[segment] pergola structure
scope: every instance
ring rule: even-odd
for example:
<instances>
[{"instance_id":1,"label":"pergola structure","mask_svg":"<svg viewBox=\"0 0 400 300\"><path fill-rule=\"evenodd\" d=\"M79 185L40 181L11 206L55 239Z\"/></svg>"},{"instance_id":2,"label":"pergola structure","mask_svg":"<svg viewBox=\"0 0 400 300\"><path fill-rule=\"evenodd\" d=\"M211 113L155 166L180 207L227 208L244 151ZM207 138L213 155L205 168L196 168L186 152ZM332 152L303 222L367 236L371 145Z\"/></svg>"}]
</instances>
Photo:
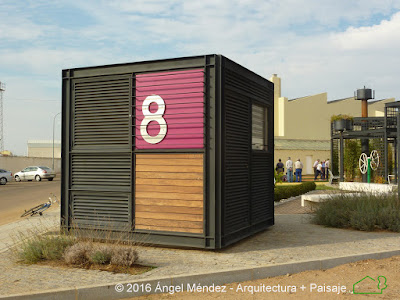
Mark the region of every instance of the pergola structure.
<instances>
[{"instance_id":1,"label":"pergola structure","mask_svg":"<svg viewBox=\"0 0 400 300\"><path fill-rule=\"evenodd\" d=\"M400 186L398 178L399 177L398 170L400 170L400 159L397 157L400 152L400 101L385 104L385 112L384 117L372 117L362 118L358 117L354 118L353 123L351 127L343 130L336 130L332 122L331 127L331 158L332 172L337 175L339 173L340 177L340 181L344 181L344 140L349 139L369 140L376 139L380 141L377 145L380 145L378 149L369 149L378 151L380 158L380 165L376 171L378 175L383 176L388 181L388 175L394 175L396 181ZM391 143L393 145L394 153L394 163L393 174L389 174L389 152L388 150ZM365 154L369 156L370 152Z\"/></svg>"}]
</instances>

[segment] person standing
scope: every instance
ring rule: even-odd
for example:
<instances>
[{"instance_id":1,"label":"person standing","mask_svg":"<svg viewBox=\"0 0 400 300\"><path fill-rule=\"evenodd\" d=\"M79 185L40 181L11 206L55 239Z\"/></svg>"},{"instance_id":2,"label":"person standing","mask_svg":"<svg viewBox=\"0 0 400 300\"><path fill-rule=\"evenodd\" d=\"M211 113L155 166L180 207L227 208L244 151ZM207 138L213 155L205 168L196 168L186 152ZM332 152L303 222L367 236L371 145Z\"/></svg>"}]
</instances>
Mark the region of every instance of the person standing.
<instances>
[{"instance_id":1,"label":"person standing","mask_svg":"<svg viewBox=\"0 0 400 300\"><path fill-rule=\"evenodd\" d=\"M279 159L277 164L276 166L276 170L278 174L281 173L285 172L284 171L284 166L282 162L281 163L281 159Z\"/></svg>"},{"instance_id":2,"label":"person standing","mask_svg":"<svg viewBox=\"0 0 400 300\"><path fill-rule=\"evenodd\" d=\"M325 169L326 179L329 179L329 174L330 162L328 158L325 162Z\"/></svg>"},{"instance_id":3,"label":"person standing","mask_svg":"<svg viewBox=\"0 0 400 300\"><path fill-rule=\"evenodd\" d=\"M320 175L320 179L322 179L322 164L320 161L317 166L317 172L315 180L316 180L319 175Z\"/></svg>"},{"instance_id":4,"label":"person standing","mask_svg":"<svg viewBox=\"0 0 400 300\"><path fill-rule=\"evenodd\" d=\"M302 173L303 165L299 158L295 163L296 182L302 182Z\"/></svg>"},{"instance_id":5,"label":"person standing","mask_svg":"<svg viewBox=\"0 0 400 300\"><path fill-rule=\"evenodd\" d=\"M314 172L314 181L317 179L318 171L317 172L317 167L319 163L319 159L318 159L314 162L313 166Z\"/></svg>"},{"instance_id":6,"label":"person standing","mask_svg":"<svg viewBox=\"0 0 400 300\"><path fill-rule=\"evenodd\" d=\"M288 159L286 162L287 178L288 182L293 182L293 162L289 156Z\"/></svg>"},{"instance_id":7,"label":"person standing","mask_svg":"<svg viewBox=\"0 0 400 300\"><path fill-rule=\"evenodd\" d=\"M323 162L320 164L322 164L321 179L324 180L325 180L325 169L326 165L325 161L321 161Z\"/></svg>"}]
</instances>

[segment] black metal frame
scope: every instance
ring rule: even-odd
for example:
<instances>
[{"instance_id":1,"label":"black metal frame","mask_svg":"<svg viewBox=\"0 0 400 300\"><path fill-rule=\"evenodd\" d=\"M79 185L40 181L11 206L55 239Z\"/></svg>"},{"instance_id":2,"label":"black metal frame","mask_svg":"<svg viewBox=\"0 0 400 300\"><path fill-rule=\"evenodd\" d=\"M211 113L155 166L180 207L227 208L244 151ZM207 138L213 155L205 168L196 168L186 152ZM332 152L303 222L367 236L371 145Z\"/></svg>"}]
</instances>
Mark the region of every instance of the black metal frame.
<instances>
[{"instance_id":1,"label":"black metal frame","mask_svg":"<svg viewBox=\"0 0 400 300\"><path fill-rule=\"evenodd\" d=\"M263 155L270 160L270 169L273 170L273 84L256 74L220 55L206 55L200 56L132 63L92 67L62 70L62 171L61 194L61 225L64 230L71 230L73 226L71 222L71 198L76 190L72 184L72 177L71 154L76 153L72 146L73 136L73 130L72 126L74 118L73 106L74 100L74 83L78 80L91 78L96 79L105 76L126 76L130 77L129 140L129 150L120 152L130 155L131 163L131 180L129 206L130 230L121 232L129 239L154 244L214 249L218 249L266 228L274 223L273 198L273 193L264 196L271 208L264 221L253 224L241 229L234 234L226 235L224 231L223 216L226 207L224 179L226 175L225 154L226 137L225 132L225 73L227 69L233 70L256 85L264 85L272 92L264 97L253 94L249 87L242 87L250 101L250 105L254 101L268 107L268 151L255 154ZM140 73L190 69L203 68L205 77L204 98L204 149L182 150L160 150L156 151L142 150L136 150L134 146L135 141L134 134L135 115L133 107L135 75ZM135 161L136 153L168 153L195 152L204 154L204 227L203 234L198 234L140 230L134 229ZM89 150L82 149L79 153L86 153L90 155L114 151L100 148ZM109 231L97 228L97 233L110 238ZM81 234L90 236L94 233L89 229L82 229ZM250 182L247 201L251 207L251 184ZM273 177L268 181L269 191L273 189ZM249 157L249 169L251 170L252 157ZM249 137L251 148L251 131ZM251 109L249 117L251 121ZM82 188L77 191L83 192ZM121 193L126 191L120 189Z\"/></svg>"},{"instance_id":2,"label":"black metal frame","mask_svg":"<svg viewBox=\"0 0 400 300\"><path fill-rule=\"evenodd\" d=\"M334 151L339 148L340 157L343 157L343 147L337 147L337 141L342 141L348 139L358 139L362 140L379 139L383 139L383 149L380 149L383 154L383 168L382 174L386 180L388 177L388 152L389 144L394 144L395 156L396 174L396 181L399 182L398 177L399 177L398 170L400 170L398 155L400 152L400 126L400 102L385 103L385 113L384 117L354 118L353 125L353 130L346 130L341 132L334 129L333 122L331 125L331 155L332 171L337 167L333 165L335 161L334 158ZM343 177L343 167L341 167L339 172L342 179Z\"/></svg>"}]
</instances>

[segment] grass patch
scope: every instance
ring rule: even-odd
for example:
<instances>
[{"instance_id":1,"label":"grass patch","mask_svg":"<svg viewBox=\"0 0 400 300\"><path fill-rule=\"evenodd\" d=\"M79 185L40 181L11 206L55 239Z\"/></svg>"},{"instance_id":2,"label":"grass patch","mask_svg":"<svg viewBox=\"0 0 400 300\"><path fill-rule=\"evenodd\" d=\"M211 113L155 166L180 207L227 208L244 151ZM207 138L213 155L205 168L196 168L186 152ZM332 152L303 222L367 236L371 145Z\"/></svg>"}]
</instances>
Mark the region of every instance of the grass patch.
<instances>
[{"instance_id":1,"label":"grass patch","mask_svg":"<svg viewBox=\"0 0 400 300\"><path fill-rule=\"evenodd\" d=\"M313 223L321 225L339 228L351 228L364 231L385 230L400 232L400 202L396 195L381 195L377 196L371 195L350 195L342 194L333 196L330 200L320 203L313 217Z\"/></svg>"},{"instance_id":2,"label":"grass patch","mask_svg":"<svg viewBox=\"0 0 400 300\"><path fill-rule=\"evenodd\" d=\"M298 196L315 189L317 185L313 182L305 182L298 185L293 185L289 186L287 185L276 186L274 189L274 201L278 201L292 197Z\"/></svg>"},{"instance_id":3,"label":"grass patch","mask_svg":"<svg viewBox=\"0 0 400 300\"><path fill-rule=\"evenodd\" d=\"M58 260L62 259L65 249L72 245L74 242L73 238L66 236L54 236L38 235L34 235L29 238L25 238L22 242L19 250L16 250L16 253L20 261L24 263L31 264L36 263L43 260Z\"/></svg>"},{"instance_id":4,"label":"grass patch","mask_svg":"<svg viewBox=\"0 0 400 300\"><path fill-rule=\"evenodd\" d=\"M316 190L339 190L337 189L339 188L330 186L323 184L319 185L317 185L316 188Z\"/></svg>"}]
</instances>

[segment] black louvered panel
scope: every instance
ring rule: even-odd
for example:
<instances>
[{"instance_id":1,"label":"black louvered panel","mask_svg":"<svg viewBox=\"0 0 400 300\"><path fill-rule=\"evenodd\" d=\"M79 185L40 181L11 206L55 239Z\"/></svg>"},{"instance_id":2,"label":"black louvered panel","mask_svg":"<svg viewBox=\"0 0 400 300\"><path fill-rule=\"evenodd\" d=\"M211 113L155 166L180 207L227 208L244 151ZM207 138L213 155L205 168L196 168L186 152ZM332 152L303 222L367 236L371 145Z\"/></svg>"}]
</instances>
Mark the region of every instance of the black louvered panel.
<instances>
[{"instance_id":1,"label":"black louvered panel","mask_svg":"<svg viewBox=\"0 0 400 300\"><path fill-rule=\"evenodd\" d=\"M128 229L130 217L129 214L129 194L85 192L74 192L71 197L72 219L75 227L84 229L88 228L92 229L105 228L109 229L112 228L123 228Z\"/></svg>"},{"instance_id":2,"label":"black louvered panel","mask_svg":"<svg viewBox=\"0 0 400 300\"><path fill-rule=\"evenodd\" d=\"M71 183L73 189L82 188L86 189L92 187L96 189L103 188L109 190L122 189L125 187L128 192L131 185L131 156L129 153L113 154L111 153L106 155L92 154L73 154L71 160Z\"/></svg>"},{"instance_id":3,"label":"black louvered panel","mask_svg":"<svg viewBox=\"0 0 400 300\"><path fill-rule=\"evenodd\" d=\"M225 79L226 87L244 93L248 96L254 99L273 99L273 89L269 88L267 85L263 86L252 80L247 77L241 75L226 68L226 75Z\"/></svg>"},{"instance_id":4,"label":"black louvered panel","mask_svg":"<svg viewBox=\"0 0 400 300\"><path fill-rule=\"evenodd\" d=\"M224 228L224 234L228 234L249 225L249 177L250 131L249 104L247 100L239 97L234 93L227 91L225 102L225 148L225 183Z\"/></svg>"},{"instance_id":5,"label":"black louvered panel","mask_svg":"<svg viewBox=\"0 0 400 300\"><path fill-rule=\"evenodd\" d=\"M273 166L272 155L268 154L252 154L251 189L251 198L252 220L253 224L264 221L273 215L273 201L274 195L273 186L271 182L271 178L273 178Z\"/></svg>"},{"instance_id":6,"label":"black louvered panel","mask_svg":"<svg viewBox=\"0 0 400 300\"><path fill-rule=\"evenodd\" d=\"M129 104L130 88L130 79L127 77L112 78L102 77L95 81L92 79L85 81L76 81L74 85L74 91L75 95L74 102L73 132L74 136L72 145L81 148L105 147L118 148L129 146L129 116L130 108Z\"/></svg>"}]
</instances>

